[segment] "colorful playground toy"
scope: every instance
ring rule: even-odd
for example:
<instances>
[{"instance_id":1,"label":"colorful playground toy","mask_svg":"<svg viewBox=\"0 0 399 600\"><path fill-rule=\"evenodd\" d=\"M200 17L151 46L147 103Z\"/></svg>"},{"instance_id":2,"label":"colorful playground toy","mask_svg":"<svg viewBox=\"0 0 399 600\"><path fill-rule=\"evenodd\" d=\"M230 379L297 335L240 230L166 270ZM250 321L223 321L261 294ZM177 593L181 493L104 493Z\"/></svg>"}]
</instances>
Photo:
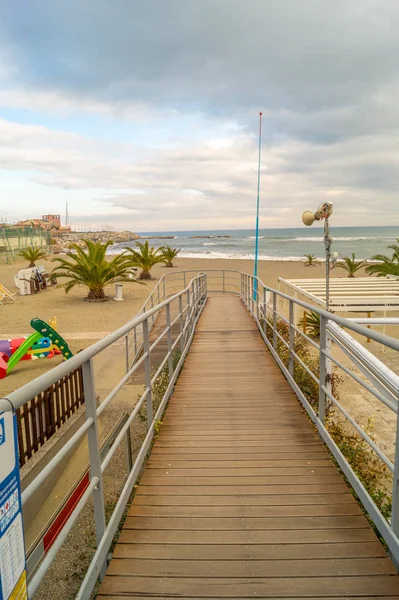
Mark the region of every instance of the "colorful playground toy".
<instances>
[{"instance_id":1,"label":"colorful playground toy","mask_svg":"<svg viewBox=\"0 0 399 600\"><path fill-rule=\"evenodd\" d=\"M43 358L51 358L58 354L62 354L66 360L73 355L66 342L52 326L40 319L34 318L30 324L36 332L25 338L16 338L9 340L0 340L0 379L5 378L20 360L33 360ZM56 325L55 319L51 324Z\"/></svg>"}]
</instances>

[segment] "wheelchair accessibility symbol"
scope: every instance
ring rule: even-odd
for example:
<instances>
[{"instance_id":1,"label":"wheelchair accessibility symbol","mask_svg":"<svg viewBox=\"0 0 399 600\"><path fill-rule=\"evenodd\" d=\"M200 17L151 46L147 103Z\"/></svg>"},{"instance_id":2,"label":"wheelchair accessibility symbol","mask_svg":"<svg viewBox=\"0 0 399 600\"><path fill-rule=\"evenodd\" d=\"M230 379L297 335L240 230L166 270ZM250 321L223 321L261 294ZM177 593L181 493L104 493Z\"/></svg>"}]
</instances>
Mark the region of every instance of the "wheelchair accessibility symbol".
<instances>
[{"instance_id":1,"label":"wheelchair accessibility symbol","mask_svg":"<svg viewBox=\"0 0 399 600\"><path fill-rule=\"evenodd\" d=\"M3 418L0 418L0 446L5 443L6 439L5 430L4 416Z\"/></svg>"}]
</instances>

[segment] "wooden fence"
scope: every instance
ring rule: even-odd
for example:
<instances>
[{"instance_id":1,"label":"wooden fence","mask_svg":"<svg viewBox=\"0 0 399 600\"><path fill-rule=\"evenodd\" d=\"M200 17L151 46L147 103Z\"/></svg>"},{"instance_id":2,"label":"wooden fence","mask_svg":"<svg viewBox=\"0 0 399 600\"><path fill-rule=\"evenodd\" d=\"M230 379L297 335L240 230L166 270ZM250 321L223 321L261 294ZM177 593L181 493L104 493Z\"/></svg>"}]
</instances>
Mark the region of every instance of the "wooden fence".
<instances>
[{"instance_id":1,"label":"wooden fence","mask_svg":"<svg viewBox=\"0 0 399 600\"><path fill-rule=\"evenodd\" d=\"M84 402L83 381L81 368L73 371L21 407L17 409L18 435L20 466L24 465L41 446L54 435L57 430L69 419Z\"/></svg>"}]
</instances>

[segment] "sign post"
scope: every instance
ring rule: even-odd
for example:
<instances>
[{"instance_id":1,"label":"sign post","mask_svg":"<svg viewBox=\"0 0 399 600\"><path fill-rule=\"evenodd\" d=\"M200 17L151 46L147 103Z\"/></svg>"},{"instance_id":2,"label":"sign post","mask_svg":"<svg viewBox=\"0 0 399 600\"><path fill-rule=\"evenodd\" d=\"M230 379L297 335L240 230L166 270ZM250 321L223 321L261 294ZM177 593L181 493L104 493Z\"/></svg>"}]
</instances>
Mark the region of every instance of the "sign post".
<instances>
[{"instance_id":1,"label":"sign post","mask_svg":"<svg viewBox=\"0 0 399 600\"><path fill-rule=\"evenodd\" d=\"M10 412L0 413L0 600L27 600L26 560L22 512L20 481L16 415Z\"/></svg>"}]
</instances>

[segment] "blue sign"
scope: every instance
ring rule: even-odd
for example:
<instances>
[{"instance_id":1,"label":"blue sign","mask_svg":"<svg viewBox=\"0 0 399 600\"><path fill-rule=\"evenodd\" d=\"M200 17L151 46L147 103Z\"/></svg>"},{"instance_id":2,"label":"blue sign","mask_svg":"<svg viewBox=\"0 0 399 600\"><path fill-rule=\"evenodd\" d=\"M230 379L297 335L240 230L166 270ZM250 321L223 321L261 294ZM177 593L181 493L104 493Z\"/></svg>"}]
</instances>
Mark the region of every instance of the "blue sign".
<instances>
[{"instance_id":1,"label":"blue sign","mask_svg":"<svg viewBox=\"0 0 399 600\"><path fill-rule=\"evenodd\" d=\"M16 415L10 412L0 414L0 600L27 600L26 563L21 497L18 448Z\"/></svg>"},{"instance_id":2,"label":"blue sign","mask_svg":"<svg viewBox=\"0 0 399 600\"><path fill-rule=\"evenodd\" d=\"M5 422L4 417L1 417L0 420L0 447L6 441L5 426Z\"/></svg>"}]
</instances>

